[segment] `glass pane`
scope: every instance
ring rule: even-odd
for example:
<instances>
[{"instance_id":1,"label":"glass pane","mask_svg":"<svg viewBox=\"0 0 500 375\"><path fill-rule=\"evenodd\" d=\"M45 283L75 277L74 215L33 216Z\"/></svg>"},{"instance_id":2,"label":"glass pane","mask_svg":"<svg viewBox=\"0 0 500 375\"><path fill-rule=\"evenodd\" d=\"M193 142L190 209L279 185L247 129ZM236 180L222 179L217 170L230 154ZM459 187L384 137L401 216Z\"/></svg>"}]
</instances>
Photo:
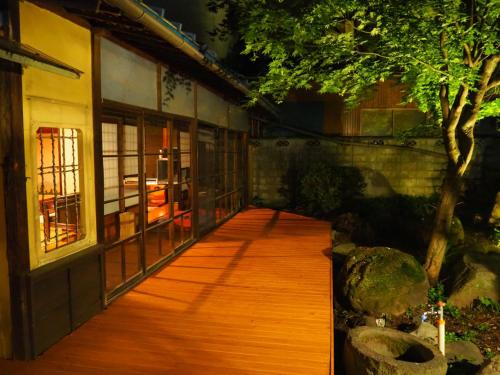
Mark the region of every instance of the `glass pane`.
<instances>
[{"instance_id":1,"label":"glass pane","mask_svg":"<svg viewBox=\"0 0 500 375\"><path fill-rule=\"evenodd\" d=\"M147 200L146 204L147 216L147 223L152 225L156 224L161 221L165 221L166 219L170 218L170 205L168 202L168 191L164 184L163 189L152 190L147 192Z\"/></svg>"},{"instance_id":2,"label":"glass pane","mask_svg":"<svg viewBox=\"0 0 500 375\"><path fill-rule=\"evenodd\" d=\"M107 201L119 198L119 189L120 181L119 183L118 164L118 157L103 157L104 191L104 201Z\"/></svg>"},{"instance_id":3,"label":"glass pane","mask_svg":"<svg viewBox=\"0 0 500 375\"><path fill-rule=\"evenodd\" d=\"M145 125L145 153L148 155L159 155L160 151L169 147L168 142L168 128L165 126L161 126ZM167 156L165 153L165 157Z\"/></svg>"},{"instance_id":4,"label":"glass pane","mask_svg":"<svg viewBox=\"0 0 500 375\"><path fill-rule=\"evenodd\" d=\"M140 256L140 245L138 240L134 239L126 242L122 244L124 250L125 258L125 271L127 280L131 278L140 272L140 263L141 265Z\"/></svg>"},{"instance_id":5,"label":"glass pane","mask_svg":"<svg viewBox=\"0 0 500 375\"><path fill-rule=\"evenodd\" d=\"M165 226L161 226L163 227L154 228L147 231L145 237L144 250L145 248L146 266L148 267L159 261L162 257L161 246L162 236L162 232Z\"/></svg>"},{"instance_id":6,"label":"glass pane","mask_svg":"<svg viewBox=\"0 0 500 375\"><path fill-rule=\"evenodd\" d=\"M124 183L133 182L137 183L138 179L138 157L132 156L128 157L121 157L119 162L121 163L123 169Z\"/></svg>"},{"instance_id":7,"label":"glass pane","mask_svg":"<svg viewBox=\"0 0 500 375\"><path fill-rule=\"evenodd\" d=\"M117 124L107 123L102 123L102 149L103 155L116 155L118 152L118 138L117 134L118 128Z\"/></svg>"},{"instance_id":8,"label":"glass pane","mask_svg":"<svg viewBox=\"0 0 500 375\"><path fill-rule=\"evenodd\" d=\"M118 212L120 208L119 207L119 202L117 201L113 202L112 202L104 204L104 215L107 215L116 212Z\"/></svg>"},{"instance_id":9,"label":"glass pane","mask_svg":"<svg viewBox=\"0 0 500 375\"><path fill-rule=\"evenodd\" d=\"M217 222L221 221L224 217L225 209L225 202L224 198L220 198L216 200L216 220Z\"/></svg>"},{"instance_id":10,"label":"glass pane","mask_svg":"<svg viewBox=\"0 0 500 375\"><path fill-rule=\"evenodd\" d=\"M121 236L118 238L122 240L129 237L139 232L140 231L139 224L139 216L136 208L130 208L129 210L120 213L115 216L117 219L117 223L119 226L119 235Z\"/></svg>"},{"instance_id":11,"label":"glass pane","mask_svg":"<svg viewBox=\"0 0 500 375\"><path fill-rule=\"evenodd\" d=\"M174 248L177 248L182 245L182 217L178 217L180 218L174 219L174 235L173 240Z\"/></svg>"},{"instance_id":12,"label":"glass pane","mask_svg":"<svg viewBox=\"0 0 500 375\"><path fill-rule=\"evenodd\" d=\"M165 226L161 226L161 254L164 256L170 255L173 252L174 248L174 223L170 223Z\"/></svg>"},{"instance_id":13,"label":"glass pane","mask_svg":"<svg viewBox=\"0 0 500 375\"><path fill-rule=\"evenodd\" d=\"M106 291L108 292L114 289L122 283L122 257L121 246L117 246L110 249L106 250L105 255L106 282Z\"/></svg>"},{"instance_id":14,"label":"glass pane","mask_svg":"<svg viewBox=\"0 0 500 375\"><path fill-rule=\"evenodd\" d=\"M118 241L120 236L120 232L119 219L118 212L113 214L108 214L104 216L104 238L106 243L112 243ZM113 202L116 203L118 206L118 202Z\"/></svg>"},{"instance_id":15,"label":"glass pane","mask_svg":"<svg viewBox=\"0 0 500 375\"><path fill-rule=\"evenodd\" d=\"M123 154L131 154L133 155L138 153L138 149L137 145L138 141L137 134L137 126L125 125L123 127L123 141L122 150Z\"/></svg>"},{"instance_id":16,"label":"glass pane","mask_svg":"<svg viewBox=\"0 0 500 375\"><path fill-rule=\"evenodd\" d=\"M361 135L366 136L392 136L392 109L378 109L374 110L362 109L360 116L361 131Z\"/></svg>"},{"instance_id":17,"label":"glass pane","mask_svg":"<svg viewBox=\"0 0 500 375\"><path fill-rule=\"evenodd\" d=\"M80 130L74 129L69 129L42 127L37 129L36 157L37 165L37 185L39 209L40 237L41 246L44 251L48 252L79 240L84 237L80 204L80 178L79 145L81 138Z\"/></svg>"},{"instance_id":18,"label":"glass pane","mask_svg":"<svg viewBox=\"0 0 500 375\"><path fill-rule=\"evenodd\" d=\"M394 122L395 132L399 132L411 129L425 122L425 114L421 111L409 109L400 110L394 110Z\"/></svg>"},{"instance_id":19,"label":"glass pane","mask_svg":"<svg viewBox=\"0 0 500 375\"><path fill-rule=\"evenodd\" d=\"M183 215L182 222L183 238L183 242L186 242L192 239L192 213L188 213Z\"/></svg>"}]
</instances>

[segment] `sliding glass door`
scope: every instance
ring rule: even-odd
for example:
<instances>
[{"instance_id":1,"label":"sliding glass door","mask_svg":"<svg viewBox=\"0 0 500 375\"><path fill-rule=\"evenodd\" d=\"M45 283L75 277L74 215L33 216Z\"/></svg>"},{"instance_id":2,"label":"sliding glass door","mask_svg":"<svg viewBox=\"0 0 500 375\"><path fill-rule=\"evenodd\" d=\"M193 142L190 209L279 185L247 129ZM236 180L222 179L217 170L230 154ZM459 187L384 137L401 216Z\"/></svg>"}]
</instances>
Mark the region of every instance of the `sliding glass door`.
<instances>
[{"instance_id":1,"label":"sliding glass door","mask_svg":"<svg viewBox=\"0 0 500 375\"><path fill-rule=\"evenodd\" d=\"M199 216L198 221L200 234L204 234L216 226L215 201L216 192L215 187L216 178L215 171L216 164L215 141L215 129L207 127L200 127L198 131L198 171L199 177L198 190L199 208L198 212Z\"/></svg>"},{"instance_id":2,"label":"sliding glass door","mask_svg":"<svg viewBox=\"0 0 500 375\"><path fill-rule=\"evenodd\" d=\"M245 178L245 155L244 138L243 133L229 130L206 126L200 126L198 132L198 154L199 192L198 196L199 202L199 225L200 233L205 233L221 222L240 210L242 206Z\"/></svg>"},{"instance_id":3,"label":"sliding glass door","mask_svg":"<svg viewBox=\"0 0 500 375\"><path fill-rule=\"evenodd\" d=\"M144 276L162 262L174 255L176 250L193 240L192 215L191 136L189 122L150 115L125 116L113 115L105 118L102 124L102 147L104 211L104 226L106 295L111 298L132 283Z\"/></svg>"}]
</instances>

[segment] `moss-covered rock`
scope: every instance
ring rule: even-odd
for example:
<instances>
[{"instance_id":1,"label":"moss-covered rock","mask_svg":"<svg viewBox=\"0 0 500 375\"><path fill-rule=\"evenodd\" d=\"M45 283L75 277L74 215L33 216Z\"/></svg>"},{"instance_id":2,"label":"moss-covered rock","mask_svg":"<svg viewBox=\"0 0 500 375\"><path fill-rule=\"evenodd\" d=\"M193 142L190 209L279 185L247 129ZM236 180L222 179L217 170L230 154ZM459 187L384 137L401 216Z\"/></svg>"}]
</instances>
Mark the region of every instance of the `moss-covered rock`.
<instances>
[{"instance_id":1,"label":"moss-covered rock","mask_svg":"<svg viewBox=\"0 0 500 375\"><path fill-rule=\"evenodd\" d=\"M492 226L500 227L500 193L499 191L496 195L495 201L489 220L489 224L494 225Z\"/></svg>"},{"instance_id":2,"label":"moss-covered rock","mask_svg":"<svg viewBox=\"0 0 500 375\"><path fill-rule=\"evenodd\" d=\"M463 256L462 262L456 265L455 270L455 276L452 289L452 292L448 301L454 305L460 307L464 307L470 305L476 299L480 297L487 297L496 301L500 300L500 289L499 285L500 265L500 255L492 253L485 254L475 253L468 253Z\"/></svg>"},{"instance_id":3,"label":"moss-covered rock","mask_svg":"<svg viewBox=\"0 0 500 375\"><path fill-rule=\"evenodd\" d=\"M402 315L409 307L418 305L427 302L427 293L429 286L425 271L419 262L413 257L396 249L385 247L375 247L373 248L358 248L351 252L341 271L337 286L342 300L355 310L375 316L383 314Z\"/></svg>"}]
</instances>

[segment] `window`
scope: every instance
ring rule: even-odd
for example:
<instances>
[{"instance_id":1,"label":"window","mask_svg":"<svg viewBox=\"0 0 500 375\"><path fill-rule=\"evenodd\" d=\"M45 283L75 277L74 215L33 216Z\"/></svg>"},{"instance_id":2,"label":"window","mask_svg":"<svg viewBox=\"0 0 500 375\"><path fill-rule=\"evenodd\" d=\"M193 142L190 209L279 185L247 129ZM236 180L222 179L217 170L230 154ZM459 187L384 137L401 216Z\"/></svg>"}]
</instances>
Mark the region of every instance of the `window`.
<instances>
[{"instance_id":1,"label":"window","mask_svg":"<svg viewBox=\"0 0 500 375\"><path fill-rule=\"evenodd\" d=\"M361 109L360 115L361 135L364 136L392 136L396 135L400 132L408 130L417 126L424 122L426 114L416 109L397 108L399 109Z\"/></svg>"},{"instance_id":2,"label":"window","mask_svg":"<svg viewBox=\"0 0 500 375\"><path fill-rule=\"evenodd\" d=\"M37 179L38 207L40 218L40 243L43 251L49 252L82 239L84 235L81 213L80 170L79 146L81 135L79 130L58 128L40 127L37 131Z\"/></svg>"}]
</instances>

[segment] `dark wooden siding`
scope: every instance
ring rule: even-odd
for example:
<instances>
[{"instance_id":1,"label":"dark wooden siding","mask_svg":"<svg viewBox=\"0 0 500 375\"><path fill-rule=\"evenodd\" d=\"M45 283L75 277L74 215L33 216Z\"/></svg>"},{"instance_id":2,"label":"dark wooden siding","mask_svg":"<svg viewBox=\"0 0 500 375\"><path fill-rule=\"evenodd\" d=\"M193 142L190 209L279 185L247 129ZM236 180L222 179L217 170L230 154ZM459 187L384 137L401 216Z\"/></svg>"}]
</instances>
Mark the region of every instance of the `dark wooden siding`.
<instances>
[{"instance_id":1,"label":"dark wooden siding","mask_svg":"<svg viewBox=\"0 0 500 375\"><path fill-rule=\"evenodd\" d=\"M30 294L30 309L32 326L33 356L37 356L82 324L102 309L101 266L101 248L95 247L85 251L40 268L27 275Z\"/></svg>"},{"instance_id":2,"label":"dark wooden siding","mask_svg":"<svg viewBox=\"0 0 500 375\"><path fill-rule=\"evenodd\" d=\"M360 114L362 109L386 109L417 108L413 103L406 105L401 105L404 95L404 86L398 84L394 81L389 80L385 82L380 82L370 95L368 99L361 102L359 106L353 109L348 109L344 107L342 113L342 126L341 124L342 131L341 135L348 136L357 136L361 135L361 127Z\"/></svg>"}]
</instances>

